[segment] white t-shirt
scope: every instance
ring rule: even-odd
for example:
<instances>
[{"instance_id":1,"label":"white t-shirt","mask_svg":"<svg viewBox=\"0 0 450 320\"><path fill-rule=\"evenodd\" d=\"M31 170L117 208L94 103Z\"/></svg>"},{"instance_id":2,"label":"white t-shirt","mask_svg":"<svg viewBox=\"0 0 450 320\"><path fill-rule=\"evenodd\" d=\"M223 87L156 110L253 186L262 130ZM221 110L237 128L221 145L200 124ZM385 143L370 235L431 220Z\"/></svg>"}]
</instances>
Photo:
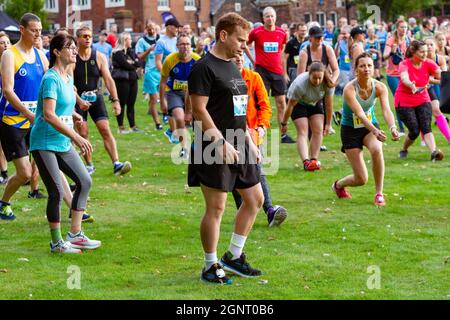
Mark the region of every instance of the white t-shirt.
<instances>
[{"instance_id":1,"label":"white t-shirt","mask_svg":"<svg viewBox=\"0 0 450 320\"><path fill-rule=\"evenodd\" d=\"M309 72L305 72L298 76L291 85L288 91L287 95L288 99L292 99L307 104L314 105L326 96L332 96L334 93L334 88L328 88L324 82L318 86L313 86L309 80Z\"/></svg>"}]
</instances>

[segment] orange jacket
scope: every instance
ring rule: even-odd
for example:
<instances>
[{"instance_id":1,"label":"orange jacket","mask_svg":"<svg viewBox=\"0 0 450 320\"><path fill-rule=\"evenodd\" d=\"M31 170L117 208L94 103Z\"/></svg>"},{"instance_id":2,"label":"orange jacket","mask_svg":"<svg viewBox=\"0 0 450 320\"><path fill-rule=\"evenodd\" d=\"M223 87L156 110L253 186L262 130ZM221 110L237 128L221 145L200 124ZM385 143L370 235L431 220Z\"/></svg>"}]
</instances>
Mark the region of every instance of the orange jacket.
<instances>
[{"instance_id":1,"label":"orange jacket","mask_svg":"<svg viewBox=\"0 0 450 320\"><path fill-rule=\"evenodd\" d=\"M268 95L261 77L257 72L244 68L241 73L243 78L246 82L248 89L247 118L247 124L254 142L258 145L262 143L258 137L258 133L256 129L261 126L267 129L270 127L270 122L272 114L272 110L270 104Z\"/></svg>"}]
</instances>

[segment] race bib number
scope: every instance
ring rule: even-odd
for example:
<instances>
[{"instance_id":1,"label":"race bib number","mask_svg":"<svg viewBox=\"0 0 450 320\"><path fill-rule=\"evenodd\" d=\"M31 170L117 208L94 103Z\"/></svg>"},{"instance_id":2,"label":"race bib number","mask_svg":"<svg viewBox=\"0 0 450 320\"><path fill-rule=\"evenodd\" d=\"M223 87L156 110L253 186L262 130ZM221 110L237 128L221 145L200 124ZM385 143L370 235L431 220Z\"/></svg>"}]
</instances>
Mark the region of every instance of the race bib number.
<instances>
[{"instance_id":1,"label":"race bib number","mask_svg":"<svg viewBox=\"0 0 450 320\"><path fill-rule=\"evenodd\" d=\"M25 106L28 110L29 111L34 114L36 113L37 105L37 101L22 101L23 106Z\"/></svg>"},{"instance_id":2,"label":"race bib number","mask_svg":"<svg viewBox=\"0 0 450 320\"><path fill-rule=\"evenodd\" d=\"M279 43L277 42L264 42L264 52L269 53L277 53L279 49Z\"/></svg>"},{"instance_id":3,"label":"race bib number","mask_svg":"<svg viewBox=\"0 0 450 320\"><path fill-rule=\"evenodd\" d=\"M299 62L299 55L295 56L294 57L294 62L297 66Z\"/></svg>"},{"instance_id":4,"label":"race bib number","mask_svg":"<svg viewBox=\"0 0 450 320\"><path fill-rule=\"evenodd\" d=\"M347 55L345 55L344 59L345 63L350 63L350 57Z\"/></svg>"},{"instance_id":5,"label":"race bib number","mask_svg":"<svg viewBox=\"0 0 450 320\"><path fill-rule=\"evenodd\" d=\"M361 128L365 127L361 119L355 114L353 114L353 125L355 129L360 128ZM372 109L371 107L365 114L367 118L371 123L372 121Z\"/></svg>"},{"instance_id":6,"label":"race bib number","mask_svg":"<svg viewBox=\"0 0 450 320\"><path fill-rule=\"evenodd\" d=\"M188 83L187 81L183 81L175 79L173 83L173 90L178 90L187 91L188 87Z\"/></svg>"},{"instance_id":7,"label":"race bib number","mask_svg":"<svg viewBox=\"0 0 450 320\"><path fill-rule=\"evenodd\" d=\"M234 112L234 116L246 116L246 111L247 107L248 97L247 95L235 95L237 96L233 96Z\"/></svg>"},{"instance_id":8,"label":"race bib number","mask_svg":"<svg viewBox=\"0 0 450 320\"><path fill-rule=\"evenodd\" d=\"M63 124L67 126L72 129L73 129L73 120L72 116L60 116L59 118Z\"/></svg>"}]
</instances>

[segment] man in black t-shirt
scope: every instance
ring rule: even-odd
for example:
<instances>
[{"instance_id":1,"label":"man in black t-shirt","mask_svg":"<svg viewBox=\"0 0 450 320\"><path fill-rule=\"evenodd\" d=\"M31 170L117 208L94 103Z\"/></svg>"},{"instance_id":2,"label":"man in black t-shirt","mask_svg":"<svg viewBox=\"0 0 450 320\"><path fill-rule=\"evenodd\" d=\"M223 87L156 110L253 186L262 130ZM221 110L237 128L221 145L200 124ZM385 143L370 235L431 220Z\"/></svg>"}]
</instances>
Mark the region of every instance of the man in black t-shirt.
<instances>
[{"instance_id":1,"label":"man in black t-shirt","mask_svg":"<svg viewBox=\"0 0 450 320\"><path fill-rule=\"evenodd\" d=\"M287 70L290 80L288 87L289 89L290 84L294 81L297 75L297 67L299 59L300 49L301 44L304 42L307 36L307 32L308 28L305 24L298 24L296 33L294 37L290 39L286 45L284 52L284 56L283 58L287 60L286 67L287 65Z\"/></svg>"},{"instance_id":2,"label":"man in black t-shirt","mask_svg":"<svg viewBox=\"0 0 450 320\"><path fill-rule=\"evenodd\" d=\"M189 91L195 123L195 140L191 148L188 180L189 186L200 186L205 200L206 207L200 230L205 259L205 266L201 275L202 280L209 283L224 284L231 284L231 279L226 277L224 270L246 277L260 276L262 271L253 268L247 263L243 249L245 242L263 202L263 196L257 164L260 159L258 148L253 143L249 133L246 129L247 87L237 67L230 59L243 53L246 43L250 26L248 22L236 13L229 13L220 18L216 27L216 44L210 52L193 66L188 82ZM229 248L219 263L217 256L217 245L220 233L220 222L226 203L227 193L235 189L240 193L243 202L237 213L234 231Z\"/></svg>"}]
</instances>

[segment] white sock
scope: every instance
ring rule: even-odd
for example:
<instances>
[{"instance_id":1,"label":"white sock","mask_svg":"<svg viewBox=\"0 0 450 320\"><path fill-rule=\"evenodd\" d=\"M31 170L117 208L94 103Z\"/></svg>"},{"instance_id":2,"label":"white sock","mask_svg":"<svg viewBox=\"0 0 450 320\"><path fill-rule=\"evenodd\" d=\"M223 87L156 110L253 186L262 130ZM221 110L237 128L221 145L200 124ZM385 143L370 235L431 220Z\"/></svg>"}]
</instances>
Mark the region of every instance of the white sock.
<instances>
[{"instance_id":1,"label":"white sock","mask_svg":"<svg viewBox=\"0 0 450 320\"><path fill-rule=\"evenodd\" d=\"M218 252L208 253L205 252L204 254L205 266L205 270L207 270L214 264L218 262L217 253Z\"/></svg>"},{"instance_id":2,"label":"white sock","mask_svg":"<svg viewBox=\"0 0 450 320\"><path fill-rule=\"evenodd\" d=\"M238 259L241 256L247 237L233 233L232 236L229 248L229 250L232 254L233 255L232 260Z\"/></svg>"}]
</instances>

